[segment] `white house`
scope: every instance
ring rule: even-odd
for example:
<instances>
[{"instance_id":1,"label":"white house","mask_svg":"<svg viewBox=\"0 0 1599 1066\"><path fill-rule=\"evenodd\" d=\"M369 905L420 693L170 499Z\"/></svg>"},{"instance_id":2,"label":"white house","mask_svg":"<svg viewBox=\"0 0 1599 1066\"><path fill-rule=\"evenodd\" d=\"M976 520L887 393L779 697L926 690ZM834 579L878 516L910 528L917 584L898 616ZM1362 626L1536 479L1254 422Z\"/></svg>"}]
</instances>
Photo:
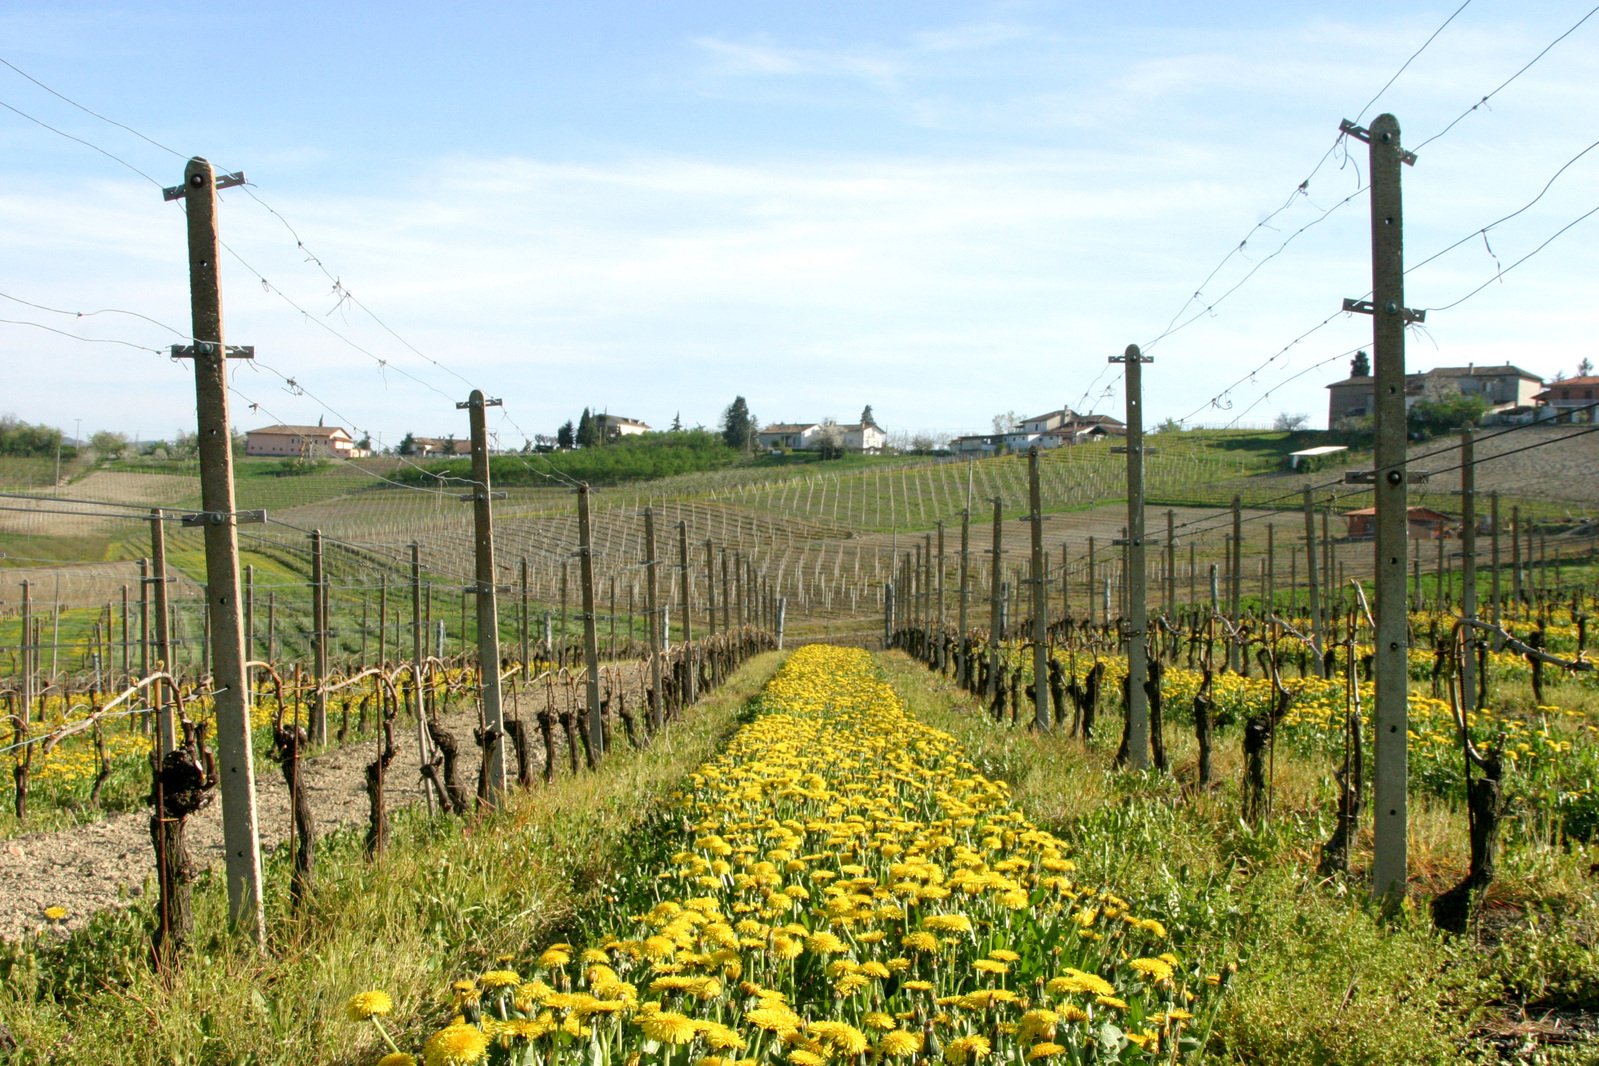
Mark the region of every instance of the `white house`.
<instances>
[{"instance_id":1,"label":"white house","mask_svg":"<svg viewBox=\"0 0 1599 1066\"><path fill-rule=\"evenodd\" d=\"M334 457L345 458L357 457L354 441L342 427L304 426L279 424L248 431L246 435L246 456L278 456L300 458Z\"/></svg>"},{"instance_id":2,"label":"white house","mask_svg":"<svg viewBox=\"0 0 1599 1066\"><path fill-rule=\"evenodd\" d=\"M621 437L644 434L650 432L650 427L641 421L619 416L614 416L607 413L593 415L594 425L604 440L613 440Z\"/></svg>"},{"instance_id":3,"label":"white house","mask_svg":"<svg viewBox=\"0 0 1599 1066\"><path fill-rule=\"evenodd\" d=\"M873 422L858 424L837 426L843 432L843 446L845 450L865 454L880 454L887 446L887 433Z\"/></svg>"},{"instance_id":4,"label":"white house","mask_svg":"<svg viewBox=\"0 0 1599 1066\"><path fill-rule=\"evenodd\" d=\"M867 454L880 454L887 446L887 433L873 422L861 424L789 423L772 424L757 432L757 445L767 449L804 450L819 450L830 431L835 433L840 446L844 451Z\"/></svg>"},{"instance_id":5,"label":"white house","mask_svg":"<svg viewBox=\"0 0 1599 1066\"><path fill-rule=\"evenodd\" d=\"M757 443L760 447L769 449L806 450L815 446L816 435L820 429L820 423L804 423L800 424L775 424L769 425L757 433Z\"/></svg>"}]
</instances>

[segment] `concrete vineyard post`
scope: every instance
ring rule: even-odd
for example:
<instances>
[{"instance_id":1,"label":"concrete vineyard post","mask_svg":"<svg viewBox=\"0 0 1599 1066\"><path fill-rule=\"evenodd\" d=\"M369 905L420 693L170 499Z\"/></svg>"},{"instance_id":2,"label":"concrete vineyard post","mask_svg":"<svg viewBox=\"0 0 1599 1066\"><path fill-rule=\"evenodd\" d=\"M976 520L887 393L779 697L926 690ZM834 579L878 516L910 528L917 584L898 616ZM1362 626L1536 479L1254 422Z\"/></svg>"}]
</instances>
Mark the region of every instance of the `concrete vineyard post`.
<instances>
[{"instance_id":1,"label":"concrete vineyard post","mask_svg":"<svg viewBox=\"0 0 1599 1066\"><path fill-rule=\"evenodd\" d=\"M985 694L990 702L999 691L1000 679L1001 644L1003 637L1003 625L1002 612L1004 592L1002 574L1002 499L996 495L993 500L993 524L991 558L990 623L989 651L990 665L988 690Z\"/></svg>"},{"instance_id":2,"label":"concrete vineyard post","mask_svg":"<svg viewBox=\"0 0 1599 1066\"><path fill-rule=\"evenodd\" d=\"M1476 573L1476 515L1474 453L1474 439L1470 428L1461 431L1461 494L1462 498L1461 543L1462 580L1460 605L1462 619L1468 623L1474 622L1477 616ZM1461 663L1461 685L1466 706L1474 708L1477 704L1476 671L1476 658L1472 652L1477 641L1477 631L1468 624L1466 628L1467 644Z\"/></svg>"},{"instance_id":3,"label":"concrete vineyard post","mask_svg":"<svg viewBox=\"0 0 1599 1066\"><path fill-rule=\"evenodd\" d=\"M1325 645L1318 579L1318 557L1315 527L1315 519L1310 488L1306 486L1303 490L1303 505L1305 528L1308 595L1308 601L1314 645L1314 668L1318 677L1325 678L1327 673L1322 655Z\"/></svg>"},{"instance_id":4,"label":"concrete vineyard post","mask_svg":"<svg viewBox=\"0 0 1599 1066\"><path fill-rule=\"evenodd\" d=\"M1035 724L1039 730L1047 730L1051 723L1049 700L1048 671L1048 623L1046 603L1045 562L1042 533L1041 493L1038 449L1030 448L1028 457L1031 557L1032 631L1034 680Z\"/></svg>"},{"instance_id":5,"label":"concrete vineyard post","mask_svg":"<svg viewBox=\"0 0 1599 1066\"><path fill-rule=\"evenodd\" d=\"M663 721L662 704L663 680L661 665L661 633L659 607L656 544L653 510L647 506L643 514L644 526L646 581L646 611L651 669L651 690L649 708L650 721L653 730L659 730Z\"/></svg>"},{"instance_id":6,"label":"concrete vineyard post","mask_svg":"<svg viewBox=\"0 0 1599 1066\"><path fill-rule=\"evenodd\" d=\"M325 608L326 604L323 544L321 531L317 529L310 534L312 549L311 556L312 572L311 576L313 675L314 691L309 726L310 739L313 744L323 745L327 744L326 687L328 669L327 646L326 640L328 628Z\"/></svg>"},{"instance_id":7,"label":"concrete vineyard post","mask_svg":"<svg viewBox=\"0 0 1599 1066\"><path fill-rule=\"evenodd\" d=\"M596 762L605 753L602 712L599 694L599 669L594 594L593 554L590 519L589 485L583 484L578 490L580 584L584 630L584 656L586 671L587 722L589 733L590 749Z\"/></svg>"},{"instance_id":8,"label":"concrete vineyard post","mask_svg":"<svg viewBox=\"0 0 1599 1066\"><path fill-rule=\"evenodd\" d=\"M1122 357L1112 357L1110 362L1121 362L1125 369L1127 515L1126 554L1126 624L1123 628L1129 671L1127 689L1127 749L1129 765L1135 769L1145 769L1149 765L1150 727L1146 682L1148 677L1147 608L1147 575L1145 557L1144 457L1141 378L1142 365L1152 359L1142 355L1137 345L1129 345Z\"/></svg>"},{"instance_id":9,"label":"concrete vineyard post","mask_svg":"<svg viewBox=\"0 0 1599 1066\"><path fill-rule=\"evenodd\" d=\"M1343 130L1368 142L1370 149L1372 299L1369 306L1346 300L1345 308L1371 314L1373 320L1376 532L1374 545L1376 601L1375 662L1375 743L1373 896L1392 905L1405 894L1408 874L1407 781L1408 719L1408 626L1405 580L1408 549L1405 378L1405 330L1408 322L1421 317L1404 307L1401 164L1415 160L1400 148L1400 126L1391 114L1382 114L1364 131L1346 122Z\"/></svg>"},{"instance_id":10,"label":"concrete vineyard post","mask_svg":"<svg viewBox=\"0 0 1599 1066\"><path fill-rule=\"evenodd\" d=\"M154 508L151 513L152 562L153 574L150 580L154 589L153 610L155 621L155 652L159 669L171 674L175 671L172 655L171 625L168 598L168 574L166 564L163 511ZM166 682L158 682L153 686L156 708L158 752L163 756L177 747L177 725L175 711Z\"/></svg>"},{"instance_id":11,"label":"concrete vineyard post","mask_svg":"<svg viewBox=\"0 0 1599 1066\"><path fill-rule=\"evenodd\" d=\"M693 577L689 566L687 528L686 521L680 520L677 525L679 548L679 569L681 578L680 599L683 632L682 637L684 660L687 678L685 702L691 704L695 701L697 694L697 673L692 642L691 582Z\"/></svg>"},{"instance_id":12,"label":"concrete vineyard post","mask_svg":"<svg viewBox=\"0 0 1599 1066\"><path fill-rule=\"evenodd\" d=\"M490 804L496 804L508 787L504 720L500 676L500 650L492 507L493 496L485 409L501 404L498 399L487 399L480 390L472 390L467 401L456 406L468 410L471 439L472 480L470 497L473 507L474 551L474 583L471 590L475 594L478 664L484 728L487 746L487 797ZM461 637L464 645L466 633L463 621Z\"/></svg>"},{"instance_id":13,"label":"concrete vineyard post","mask_svg":"<svg viewBox=\"0 0 1599 1066\"><path fill-rule=\"evenodd\" d=\"M211 653L219 776L222 806L230 921L261 943L265 935L253 762L246 695L236 515L226 369L228 352L224 345L217 218L216 180L210 163L196 157L187 164L180 195L185 199L190 269L193 352L206 567L206 603L212 641Z\"/></svg>"}]
</instances>

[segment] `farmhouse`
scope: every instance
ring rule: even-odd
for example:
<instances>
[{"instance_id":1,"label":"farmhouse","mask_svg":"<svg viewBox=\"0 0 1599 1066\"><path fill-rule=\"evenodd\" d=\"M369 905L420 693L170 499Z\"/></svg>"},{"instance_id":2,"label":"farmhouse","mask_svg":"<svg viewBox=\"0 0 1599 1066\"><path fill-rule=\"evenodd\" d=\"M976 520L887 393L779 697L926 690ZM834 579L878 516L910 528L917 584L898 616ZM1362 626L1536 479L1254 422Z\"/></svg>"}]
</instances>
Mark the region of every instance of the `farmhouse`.
<instances>
[{"instance_id":1,"label":"farmhouse","mask_svg":"<svg viewBox=\"0 0 1599 1066\"><path fill-rule=\"evenodd\" d=\"M1407 409L1420 400L1438 401L1457 396L1480 396L1485 402L1487 414L1506 415L1520 409L1530 409L1543 384L1543 378L1507 363L1503 365L1485 366L1443 367L1405 375L1405 401ZM1374 413L1375 379L1370 373L1369 358L1361 352L1352 362L1352 373L1348 378L1329 384L1328 427L1335 427L1342 419L1368 416Z\"/></svg>"},{"instance_id":2,"label":"farmhouse","mask_svg":"<svg viewBox=\"0 0 1599 1066\"><path fill-rule=\"evenodd\" d=\"M412 436L413 454L421 456L436 455L471 455L471 439L457 439L453 437L440 438Z\"/></svg>"},{"instance_id":3,"label":"farmhouse","mask_svg":"<svg viewBox=\"0 0 1599 1066\"><path fill-rule=\"evenodd\" d=\"M1122 421L1107 415L1083 415L1073 414L1065 422L1040 434L1037 443L1040 447L1054 447L1064 444L1086 443L1104 439L1109 436L1126 436L1126 426Z\"/></svg>"},{"instance_id":4,"label":"farmhouse","mask_svg":"<svg viewBox=\"0 0 1599 1066\"><path fill-rule=\"evenodd\" d=\"M246 455L303 458L331 457L348 458L359 457L365 453L355 448L354 441L342 427L304 426L279 424L248 431L246 435Z\"/></svg>"},{"instance_id":5,"label":"farmhouse","mask_svg":"<svg viewBox=\"0 0 1599 1066\"><path fill-rule=\"evenodd\" d=\"M593 416L595 427L603 440L614 440L622 437L649 433L650 427L644 422L620 416L603 413Z\"/></svg>"},{"instance_id":6,"label":"farmhouse","mask_svg":"<svg viewBox=\"0 0 1599 1066\"><path fill-rule=\"evenodd\" d=\"M1599 376L1581 376L1550 383L1548 388L1532 398L1539 404L1539 416L1564 421L1582 420L1591 422L1596 421L1594 417L1595 405L1599 400Z\"/></svg>"},{"instance_id":7,"label":"farmhouse","mask_svg":"<svg viewBox=\"0 0 1599 1066\"><path fill-rule=\"evenodd\" d=\"M769 425L757 433L757 445L767 449L802 450L819 450L831 434L843 451L865 454L880 454L887 446L887 433L873 422L851 424L809 423L777 423Z\"/></svg>"},{"instance_id":8,"label":"farmhouse","mask_svg":"<svg viewBox=\"0 0 1599 1066\"><path fill-rule=\"evenodd\" d=\"M1414 540L1433 540L1446 538L1451 535L1449 523L1453 520L1448 516L1425 507L1415 506L1407 509L1407 536ZM1370 538L1375 535L1375 524L1376 508L1370 507L1343 512L1348 523L1347 536L1352 539Z\"/></svg>"}]
</instances>

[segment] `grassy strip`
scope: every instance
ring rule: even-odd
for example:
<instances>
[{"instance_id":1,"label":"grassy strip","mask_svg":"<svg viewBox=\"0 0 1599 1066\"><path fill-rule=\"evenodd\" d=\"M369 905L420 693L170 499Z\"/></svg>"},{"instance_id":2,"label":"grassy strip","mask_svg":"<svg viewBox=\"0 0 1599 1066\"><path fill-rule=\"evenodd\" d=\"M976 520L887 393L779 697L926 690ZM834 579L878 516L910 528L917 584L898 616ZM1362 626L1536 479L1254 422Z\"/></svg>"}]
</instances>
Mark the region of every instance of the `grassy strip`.
<instances>
[{"instance_id":1,"label":"grassy strip","mask_svg":"<svg viewBox=\"0 0 1599 1066\"><path fill-rule=\"evenodd\" d=\"M722 745L743 706L777 668L780 655L757 658L642 753L619 748L599 771L515 796L505 810L472 820L428 819L416 809L396 813L390 851L378 864L362 861L358 831L334 833L320 845L317 896L305 914L286 914L286 857L276 853L268 863L270 944L260 956L226 933L226 898L220 878L207 879L196 892L196 950L181 973L166 981L149 972L145 964L149 906L99 916L82 934L60 941L0 947L0 1016L18 1046L6 1063L365 1063L384 1050L372 1031L353 1030L343 1013L344 998L368 987L385 987L403 1018L431 1014L436 990L464 967L490 964L498 955L524 953L533 943L575 932L620 869L636 862L650 815L687 773Z\"/></svg>"},{"instance_id":2,"label":"grassy strip","mask_svg":"<svg viewBox=\"0 0 1599 1066\"><path fill-rule=\"evenodd\" d=\"M1331 760L1316 761L1280 746L1275 759L1275 816L1258 830L1239 823L1239 744L1224 735L1215 750L1218 788L1198 793L1180 783L1193 778L1194 743L1186 733L1168 729L1167 742L1175 770L1171 776L1118 771L1111 765L1119 731L1113 716L1092 747L1058 733L1041 736L994 724L966 694L903 655L878 660L916 715L957 735L983 772L1010 783L1018 805L1069 843L1083 882L1115 884L1173 932L1173 951L1205 970L1239 969L1209 1042L1210 1061L1294 1063L1444 1063L1501 1061L1498 1048L1480 1038L1485 1029L1514 1030L1522 1008L1592 1010L1599 1000L1598 908L1587 869L1599 847L1517 849L1501 858L1499 912L1526 917L1467 938L1443 938L1424 914L1408 909L1386 925L1367 903L1360 883L1318 878L1315 857L1331 830ZM1419 796L1412 803L1412 863L1431 890L1441 890L1464 874L1464 817L1440 801ZM1599 1062L1599 1046L1544 1047L1516 1062L1577 1063Z\"/></svg>"},{"instance_id":3,"label":"grassy strip","mask_svg":"<svg viewBox=\"0 0 1599 1066\"><path fill-rule=\"evenodd\" d=\"M1222 976L1199 974L1165 949L1167 930L1117 895L1081 884L1058 839L1034 826L1009 800L1007 787L978 774L952 736L914 720L864 651L812 645L797 652L763 692L755 718L693 775L671 807L670 859L641 865L621 880L589 934L455 984L454 1019L427 1039L423 1055L428 1066L623 1062L675 1066L786 1061L798 1066L905 1059L972 1063L1185 1061L1198 1049ZM352 1015L388 1006L376 989L349 1002Z\"/></svg>"}]
</instances>

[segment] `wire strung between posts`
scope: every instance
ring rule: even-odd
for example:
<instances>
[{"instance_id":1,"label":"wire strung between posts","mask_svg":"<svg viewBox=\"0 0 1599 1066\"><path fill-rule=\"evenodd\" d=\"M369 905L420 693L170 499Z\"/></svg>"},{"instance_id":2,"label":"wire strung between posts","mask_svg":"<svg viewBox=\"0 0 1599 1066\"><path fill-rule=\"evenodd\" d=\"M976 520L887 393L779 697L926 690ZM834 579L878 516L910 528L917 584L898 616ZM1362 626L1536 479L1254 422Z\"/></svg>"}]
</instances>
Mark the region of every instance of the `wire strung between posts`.
<instances>
[{"instance_id":1,"label":"wire strung between posts","mask_svg":"<svg viewBox=\"0 0 1599 1066\"><path fill-rule=\"evenodd\" d=\"M1599 5L1591 9L1569 28L1554 39L1509 78L1469 107L1439 132L1424 140L1411 151L1419 153L1421 149L1446 135L1468 116L1487 104L1492 98L1519 78L1539 62L1557 45L1566 39L1599 11Z\"/></svg>"}]
</instances>

